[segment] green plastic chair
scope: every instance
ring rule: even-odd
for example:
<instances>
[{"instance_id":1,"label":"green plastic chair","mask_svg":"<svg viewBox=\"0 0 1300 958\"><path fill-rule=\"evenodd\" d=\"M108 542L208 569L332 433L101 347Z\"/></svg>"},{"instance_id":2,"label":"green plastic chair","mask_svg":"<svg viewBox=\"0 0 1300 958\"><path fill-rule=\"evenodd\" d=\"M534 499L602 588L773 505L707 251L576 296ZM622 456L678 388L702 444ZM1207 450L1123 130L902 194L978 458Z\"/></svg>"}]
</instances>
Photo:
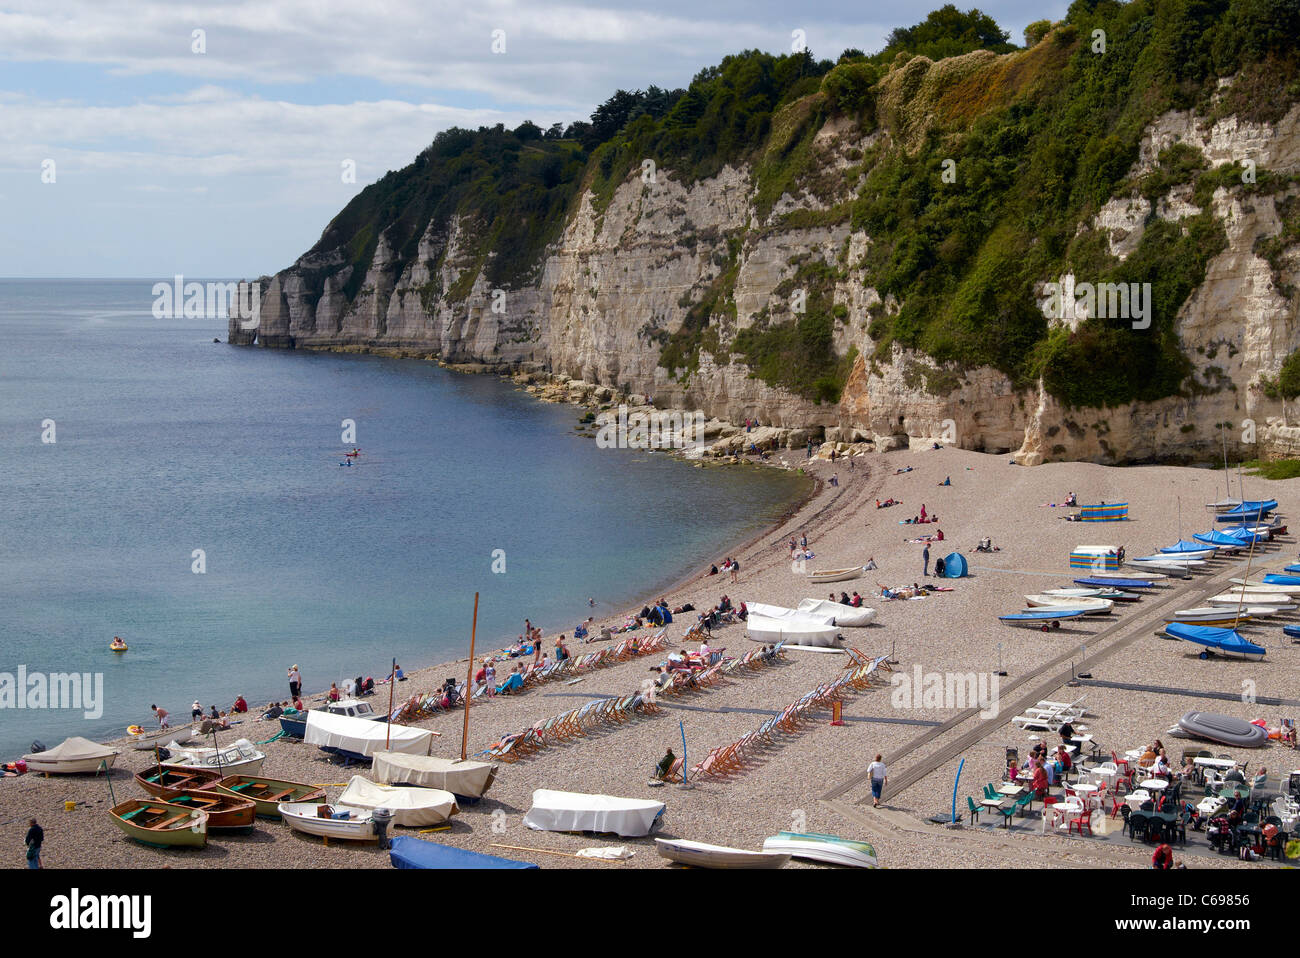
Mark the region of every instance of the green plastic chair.
<instances>
[{"instance_id":1,"label":"green plastic chair","mask_svg":"<svg viewBox=\"0 0 1300 958\"><path fill-rule=\"evenodd\" d=\"M972 797L967 796L967 800L968 808L972 824L978 821L980 807L976 805Z\"/></svg>"}]
</instances>

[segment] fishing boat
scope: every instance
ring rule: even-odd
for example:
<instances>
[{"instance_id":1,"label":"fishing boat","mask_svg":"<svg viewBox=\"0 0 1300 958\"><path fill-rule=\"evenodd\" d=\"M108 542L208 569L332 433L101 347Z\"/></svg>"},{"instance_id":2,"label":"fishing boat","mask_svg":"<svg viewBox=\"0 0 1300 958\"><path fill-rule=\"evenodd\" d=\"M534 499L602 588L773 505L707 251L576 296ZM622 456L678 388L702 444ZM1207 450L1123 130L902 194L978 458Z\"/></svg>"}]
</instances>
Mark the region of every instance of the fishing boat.
<instances>
[{"instance_id":1,"label":"fishing boat","mask_svg":"<svg viewBox=\"0 0 1300 958\"><path fill-rule=\"evenodd\" d=\"M1045 593L1025 596L1029 608L1063 608L1074 609L1087 614L1107 614L1112 610L1114 603L1111 599L1071 597L1063 597Z\"/></svg>"},{"instance_id":2,"label":"fishing boat","mask_svg":"<svg viewBox=\"0 0 1300 958\"><path fill-rule=\"evenodd\" d=\"M1140 594L1102 587L1085 588L1069 588L1045 590L1043 595L1067 598L1092 598L1107 599L1113 602L1133 602L1138 601L1142 598Z\"/></svg>"},{"instance_id":3,"label":"fishing boat","mask_svg":"<svg viewBox=\"0 0 1300 958\"><path fill-rule=\"evenodd\" d=\"M356 774L337 801L342 805L370 810L383 807L392 812L392 825L418 827L441 824L460 812L453 793L443 789L381 785Z\"/></svg>"},{"instance_id":4,"label":"fishing boat","mask_svg":"<svg viewBox=\"0 0 1300 958\"><path fill-rule=\"evenodd\" d=\"M660 856L678 864L706 868L729 869L761 869L782 867L790 860L790 853L771 851L756 852L689 840L656 838L656 850Z\"/></svg>"},{"instance_id":5,"label":"fishing boat","mask_svg":"<svg viewBox=\"0 0 1300 958\"><path fill-rule=\"evenodd\" d=\"M808 598L800 601L795 611L811 617L826 616L830 619L826 624L842 627L864 627L875 621L876 609L863 606L856 607L823 599L814 599Z\"/></svg>"},{"instance_id":6,"label":"fishing boat","mask_svg":"<svg viewBox=\"0 0 1300 958\"><path fill-rule=\"evenodd\" d=\"M175 742L181 744L185 744L193 740L197 734L192 726L169 727L152 730L146 730L140 726L130 726L127 730L130 740L131 747L136 750L151 750L157 746Z\"/></svg>"},{"instance_id":7,"label":"fishing boat","mask_svg":"<svg viewBox=\"0 0 1300 958\"><path fill-rule=\"evenodd\" d=\"M223 778L207 790L250 800L254 803L256 814L267 818L280 818L280 803L309 804L326 802L326 794L323 788L303 783L245 775L234 775Z\"/></svg>"},{"instance_id":8,"label":"fishing boat","mask_svg":"<svg viewBox=\"0 0 1300 958\"><path fill-rule=\"evenodd\" d=\"M390 861L395 869L452 869L456 870L485 869L539 869L536 864L474 852L469 850L422 840L412 836L399 836L392 839L389 847Z\"/></svg>"},{"instance_id":9,"label":"fishing boat","mask_svg":"<svg viewBox=\"0 0 1300 958\"><path fill-rule=\"evenodd\" d=\"M129 837L144 844L160 847L184 847L201 848L206 845L207 837L208 817L205 811L170 804L152 799L132 799L110 808L110 816L116 825Z\"/></svg>"},{"instance_id":10,"label":"fishing boat","mask_svg":"<svg viewBox=\"0 0 1300 958\"><path fill-rule=\"evenodd\" d=\"M1086 613L1077 610L1069 609L1054 610L1048 609L1033 610L999 616L999 620L1008 625L1033 628L1046 632L1050 628L1059 628L1062 621L1080 618Z\"/></svg>"},{"instance_id":11,"label":"fishing boat","mask_svg":"<svg viewBox=\"0 0 1300 958\"><path fill-rule=\"evenodd\" d=\"M809 572L808 581L814 583L827 583L850 580L858 578L864 570L864 566L856 566L851 568L831 569Z\"/></svg>"},{"instance_id":12,"label":"fishing boat","mask_svg":"<svg viewBox=\"0 0 1300 958\"><path fill-rule=\"evenodd\" d=\"M833 864L856 867L875 868L878 862L874 847L869 843L826 834L781 831L775 836L767 838L764 843L764 851L787 852L793 857Z\"/></svg>"},{"instance_id":13,"label":"fishing boat","mask_svg":"<svg viewBox=\"0 0 1300 958\"><path fill-rule=\"evenodd\" d=\"M166 767L181 768L215 769L226 775L238 774L255 775L260 772L266 756L247 739L241 739L219 749L207 748L168 748L171 756L162 762Z\"/></svg>"},{"instance_id":14,"label":"fishing boat","mask_svg":"<svg viewBox=\"0 0 1300 958\"><path fill-rule=\"evenodd\" d=\"M74 735L53 748L22 756L28 771L49 774L79 774L94 773L102 769L111 768L119 755L119 751Z\"/></svg>"},{"instance_id":15,"label":"fishing boat","mask_svg":"<svg viewBox=\"0 0 1300 958\"><path fill-rule=\"evenodd\" d=\"M253 827L256 813L255 804L250 800L219 792L198 790L185 790L179 795L168 800L169 804L189 808L199 809L208 815L208 830L247 830Z\"/></svg>"},{"instance_id":16,"label":"fishing boat","mask_svg":"<svg viewBox=\"0 0 1300 958\"><path fill-rule=\"evenodd\" d=\"M1170 637L1198 645L1204 648L1199 657L1206 660L1212 652L1237 655L1256 660L1263 658L1267 650L1243 638L1239 633L1229 628L1216 628L1197 624L1183 623L1171 623L1166 625L1164 632Z\"/></svg>"},{"instance_id":17,"label":"fishing boat","mask_svg":"<svg viewBox=\"0 0 1300 958\"><path fill-rule=\"evenodd\" d=\"M187 790L208 788L220 781L222 777L221 772L215 769L199 768L170 768L160 765L135 773L134 778L137 784L146 792L156 798L168 801Z\"/></svg>"},{"instance_id":18,"label":"fishing boat","mask_svg":"<svg viewBox=\"0 0 1300 958\"><path fill-rule=\"evenodd\" d=\"M1127 566L1147 567L1162 571L1172 568L1176 571L1180 570L1196 570L1203 569L1208 565L1204 558L1189 558L1178 555L1164 555L1158 554L1125 561Z\"/></svg>"},{"instance_id":19,"label":"fishing boat","mask_svg":"<svg viewBox=\"0 0 1300 958\"><path fill-rule=\"evenodd\" d=\"M279 812L282 818L293 830L327 839L331 838L352 841L376 841L378 836L372 817L372 810L346 806L337 803L329 804L282 802L279 806Z\"/></svg>"},{"instance_id":20,"label":"fishing boat","mask_svg":"<svg viewBox=\"0 0 1300 958\"><path fill-rule=\"evenodd\" d=\"M784 619L772 618L750 611L745 623L746 632L751 640L763 643L786 643L826 647L833 647L840 637L839 629L814 620L801 617Z\"/></svg>"}]
</instances>

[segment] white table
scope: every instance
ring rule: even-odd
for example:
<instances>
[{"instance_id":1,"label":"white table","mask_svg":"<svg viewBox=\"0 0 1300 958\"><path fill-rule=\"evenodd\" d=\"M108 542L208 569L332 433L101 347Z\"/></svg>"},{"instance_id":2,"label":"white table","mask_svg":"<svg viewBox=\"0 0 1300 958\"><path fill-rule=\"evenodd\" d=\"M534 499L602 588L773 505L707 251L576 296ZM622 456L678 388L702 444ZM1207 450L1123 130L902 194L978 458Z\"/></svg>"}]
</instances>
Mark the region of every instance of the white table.
<instances>
[{"instance_id":1,"label":"white table","mask_svg":"<svg viewBox=\"0 0 1300 958\"><path fill-rule=\"evenodd\" d=\"M1140 783L1139 787L1151 790L1163 791L1169 785L1168 780L1153 778L1145 780Z\"/></svg>"},{"instance_id":2,"label":"white table","mask_svg":"<svg viewBox=\"0 0 1300 958\"><path fill-rule=\"evenodd\" d=\"M1126 758L1131 761L1135 761L1145 754L1145 750L1139 749L1134 749L1132 750L1127 750L1124 754Z\"/></svg>"},{"instance_id":3,"label":"white table","mask_svg":"<svg viewBox=\"0 0 1300 958\"><path fill-rule=\"evenodd\" d=\"M1197 757L1192 760L1196 766L1207 767L1216 769L1229 770L1238 767L1238 763L1231 759L1224 759L1201 757Z\"/></svg>"},{"instance_id":4,"label":"white table","mask_svg":"<svg viewBox=\"0 0 1300 958\"><path fill-rule=\"evenodd\" d=\"M1022 786L1009 783L1005 783L997 789L997 793L1008 796L1017 796L1024 790Z\"/></svg>"},{"instance_id":5,"label":"white table","mask_svg":"<svg viewBox=\"0 0 1300 958\"><path fill-rule=\"evenodd\" d=\"M1089 794L1096 791L1098 787L1096 785L1083 783L1080 783L1073 786L1076 793L1082 793Z\"/></svg>"}]
</instances>

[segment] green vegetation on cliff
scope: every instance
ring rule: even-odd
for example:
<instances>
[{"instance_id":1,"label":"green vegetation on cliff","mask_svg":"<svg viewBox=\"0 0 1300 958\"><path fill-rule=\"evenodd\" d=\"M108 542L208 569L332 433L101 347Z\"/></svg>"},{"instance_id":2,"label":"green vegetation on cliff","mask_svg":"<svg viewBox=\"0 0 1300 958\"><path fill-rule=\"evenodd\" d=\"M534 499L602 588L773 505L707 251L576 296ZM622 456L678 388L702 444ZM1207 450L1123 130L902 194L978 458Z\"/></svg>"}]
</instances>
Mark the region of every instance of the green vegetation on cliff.
<instances>
[{"instance_id":1,"label":"green vegetation on cliff","mask_svg":"<svg viewBox=\"0 0 1300 958\"><path fill-rule=\"evenodd\" d=\"M896 29L877 54L849 48L834 62L806 51L778 56L751 49L699 72L685 89L619 90L585 121L543 132L534 125L445 131L407 169L389 174L359 194L332 222L312 252L340 256L351 266L344 292L356 295L383 234L392 250L392 276L414 261L426 233L439 251L454 216L472 222L445 294L435 281L426 292L453 302L467 295L480 268L494 287L526 284L586 189L601 213L617 188L651 161L657 174L690 183L716 175L728 164L751 172L754 214L745 230L712 238L712 268L683 302L681 328L645 327L645 339L660 349L660 365L683 379L698 369L700 351L744 362L762 380L818 402L838 400L849 369L838 325L867 326L876 362L886 360L897 343L957 369L993 365L1020 387L1039 380L1067 406L1111 406L1217 387L1195 382L1177 336L1176 317L1227 240L1211 201L1217 189L1279 195L1284 233L1257 248L1277 269L1299 233L1295 200L1280 198L1289 182L1261 168L1252 183L1238 164L1211 166L1194 146L1182 142L1162 151L1152 171L1130 179L1144 129L1170 109L1192 109L1209 119L1234 113L1253 122L1276 121L1300 96L1300 0L1075 0L1062 21L1030 23L1022 49L987 15L946 5L915 26ZM748 329L738 330L734 294L746 243L768 230L833 225L864 231L868 238L861 280L896 306L853 318L834 305L834 285L857 280L846 265L803 260ZM1041 285L1070 272L1079 283L1151 283L1150 326L1136 329L1130 318L1093 316L1072 329L1050 324L1041 307ZM1137 194L1153 206L1135 250L1120 261L1093 223L1108 201ZM848 170L830 166L815 140L831 121L842 137L872 138ZM1173 189L1199 210L1171 223L1153 211ZM821 206L770 215L782 197L807 193ZM785 301L796 288L806 290L805 313L793 312ZM309 287L323 285L326 267L304 270Z\"/></svg>"}]
</instances>

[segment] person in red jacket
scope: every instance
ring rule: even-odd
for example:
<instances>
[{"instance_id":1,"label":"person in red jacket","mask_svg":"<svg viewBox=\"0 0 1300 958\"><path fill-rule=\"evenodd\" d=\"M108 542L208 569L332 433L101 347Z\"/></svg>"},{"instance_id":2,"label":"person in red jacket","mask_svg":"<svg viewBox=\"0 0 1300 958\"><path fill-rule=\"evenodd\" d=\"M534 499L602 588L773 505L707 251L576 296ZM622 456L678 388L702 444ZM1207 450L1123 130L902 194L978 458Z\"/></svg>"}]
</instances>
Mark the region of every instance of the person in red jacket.
<instances>
[{"instance_id":1,"label":"person in red jacket","mask_svg":"<svg viewBox=\"0 0 1300 958\"><path fill-rule=\"evenodd\" d=\"M1031 790L1037 798L1042 799L1048 794L1049 784L1048 778L1042 760L1040 759L1034 761L1034 770L1031 785Z\"/></svg>"},{"instance_id":2,"label":"person in red jacket","mask_svg":"<svg viewBox=\"0 0 1300 958\"><path fill-rule=\"evenodd\" d=\"M1162 843L1156 849L1152 857L1152 868L1159 870L1169 870L1175 867L1172 849L1170 845L1166 843Z\"/></svg>"},{"instance_id":3,"label":"person in red jacket","mask_svg":"<svg viewBox=\"0 0 1300 958\"><path fill-rule=\"evenodd\" d=\"M232 707L232 711L238 713L246 713L248 710L248 705L241 693L236 699Z\"/></svg>"}]
</instances>

